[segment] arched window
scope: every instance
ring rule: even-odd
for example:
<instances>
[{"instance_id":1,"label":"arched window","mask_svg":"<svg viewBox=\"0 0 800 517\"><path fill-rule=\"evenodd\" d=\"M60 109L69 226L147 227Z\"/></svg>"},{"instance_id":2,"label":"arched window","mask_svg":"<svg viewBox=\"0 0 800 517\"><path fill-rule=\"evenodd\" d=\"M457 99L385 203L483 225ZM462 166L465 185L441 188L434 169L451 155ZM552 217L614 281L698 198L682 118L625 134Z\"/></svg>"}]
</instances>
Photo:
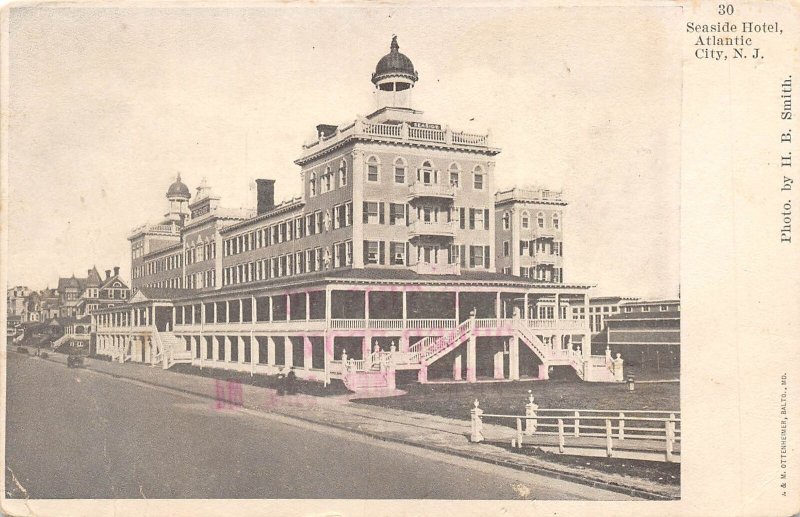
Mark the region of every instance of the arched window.
<instances>
[{"instance_id":1,"label":"arched window","mask_svg":"<svg viewBox=\"0 0 800 517\"><path fill-rule=\"evenodd\" d=\"M345 160L342 160L339 167L340 182L340 186L346 186L348 182L347 164Z\"/></svg>"},{"instance_id":2,"label":"arched window","mask_svg":"<svg viewBox=\"0 0 800 517\"><path fill-rule=\"evenodd\" d=\"M543 212L538 212L537 217L537 224L538 228L543 228L545 227L545 223L544 214Z\"/></svg>"},{"instance_id":3,"label":"arched window","mask_svg":"<svg viewBox=\"0 0 800 517\"><path fill-rule=\"evenodd\" d=\"M460 188L460 168L458 164L454 162L450 165L449 170L449 183L451 187Z\"/></svg>"},{"instance_id":4,"label":"arched window","mask_svg":"<svg viewBox=\"0 0 800 517\"><path fill-rule=\"evenodd\" d=\"M367 161L367 180L373 182L379 182L379 169L380 163L377 157L373 156L370 156Z\"/></svg>"},{"instance_id":5,"label":"arched window","mask_svg":"<svg viewBox=\"0 0 800 517\"><path fill-rule=\"evenodd\" d=\"M328 192L331 191L332 181L332 172L330 166L326 167L325 172L323 176L324 186L324 192Z\"/></svg>"},{"instance_id":6,"label":"arched window","mask_svg":"<svg viewBox=\"0 0 800 517\"><path fill-rule=\"evenodd\" d=\"M484 186L484 177L483 170L480 166L476 166L473 171L473 186L474 190L483 190Z\"/></svg>"},{"instance_id":7,"label":"arched window","mask_svg":"<svg viewBox=\"0 0 800 517\"><path fill-rule=\"evenodd\" d=\"M523 211L521 217L521 225L523 229L528 229L530 225L530 219L529 214L527 211Z\"/></svg>"},{"instance_id":8,"label":"arched window","mask_svg":"<svg viewBox=\"0 0 800 517\"><path fill-rule=\"evenodd\" d=\"M503 215L502 219L503 229L505 230L509 230L511 225L511 216L510 212L506 211Z\"/></svg>"},{"instance_id":9,"label":"arched window","mask_svg":"<svg viewBox=\"0 0 800 517\"><path fill-rule=\"evenodd\" d=\"M423 162L422 167L418 170L417 181L428 185L437 183L436 172L433 165L430 161L427 160Z\"/></svg>"},{"instance_id":10,"label":"arched window","mask_svg":"<svg viewBox=\"0 0 800 517\"><path fill-rule=\"evenodd\" d=\"M560 227L560 221L558 213L554 213L552 217L553 228L555 229L559 229Z\"/></svg>"},{"instance_id":11,"label":"arched window","mask_svg":"<svg viewBox=\"0 0 800 517\"><path fill-rule=\"evenodd\" d=\"M310 196L313 197L317 195L316 173L317 172L311 172L309 185L310 189Z\"/></svg>"},{"instance_id":12,"label":"arched window","mask_svg":"<svg viewBox=\"0 0 800 517\"><path fill-rule=\"evenodd\" d=\"M404 159L399 157L394 160L394 182L398 184L404 184L406 181L406 172L407 168L406 163Z\"/></svg>"}]
</instances>

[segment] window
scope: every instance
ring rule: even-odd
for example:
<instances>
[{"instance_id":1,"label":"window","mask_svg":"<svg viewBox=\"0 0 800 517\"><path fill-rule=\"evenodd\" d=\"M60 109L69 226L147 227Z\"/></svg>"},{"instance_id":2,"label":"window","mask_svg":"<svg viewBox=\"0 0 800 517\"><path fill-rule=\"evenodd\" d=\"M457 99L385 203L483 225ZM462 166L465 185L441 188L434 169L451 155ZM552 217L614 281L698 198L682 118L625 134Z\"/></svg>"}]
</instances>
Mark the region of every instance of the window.
<instances>
[{"instance_id":1,"label":"window","mask_svg":"<svg viewBox=\"0 0 800 517\"><path fill-rule=\"evenodd\" d=\"M340 186L346 186L348 182L347 162L343 159L340 164L339 169Z\"/></svg>"},{"instance_id":2,"label":"window","mask_svg":"<svg viewBox=\"0 0 800 517\"><path fill-rule=\"evenodd\" d=\"M370 156L367 162L367 180L373 182L379 181L379 163L378 159L374 156Z\"/></svg>"},{"instance_id":3,"label":"window","mask_svg":"<svg viewBox=\"0 0 800 517\"><path fill-rule=\"evenodd\" d=\"M295 218L295 232L296 238L300 238L304 237L304 221L303 217L299 217Z\"/></svg>"},{"instance_id":4,"label":"window","mask_svg":"<svg viewBox=\"0 0 800 517\"><path fill-rule=\"evenodd\" d=\"M348 202L345 206L346 222L346 226L352 226L353 222L353 208L352 201Z\"/></svg>"},{"instance_id":5,"label":"window","mask_svg":"<svg viewBox=\"0 0 800 517\"><path fill-rule=\"evenodd\" d=\"M346 257L345 258L345 265L347 266L351 266L353 262L353 245L352 241L346 241L345 244Z\"/></svg>"},{"instance_id":6,"label":"window","mask_svg":"<svg viewBox=\"0 0 800 517\"><path fill-rule=\"evenodd\" d=\"M529 254L529 248L530 250L529 241L520 241L520 256L524 256Z\"/></svg>"},{"instance_id":7,"label":"window","mask_svg":"<svg viewBox=\"0 0 800 517\"><path fill-rule=\"evenodd\" d=\"M317 233L322 233L323 231L323 214L321 210L315 212L315 223L317 231Z\"/></svg>"},{"instance_id":8,"label":"window","mask_svg":"<svg viewBox=\"0 0 800 517\"><path fill-rule=\"evenodd\" d=\"M314 215L312 214L308 214L305 218L306 222L306 226L307 234L310 235L314 235L316 232L315 222Z\"/></svg>"},{"instance_id":9,"label":"window","mask_svg":"<svg viewBox=\"0 0 800 517\"><path fill-rule=\"evenodd\" d=\"M323 178L324 184L324 192L328 192L332 190L332 172L330 167L327 167L324 174Z\"/></svg>"},{"instance_id":10,"label":"window","mask_svg":"<svg viewBox=\"0 0 800 517\"><path fill-rule=\"evenodd\" d=\"M625 313L630 313L632 312L632 308L630 307L625 307L624 310Z\"/></svg>"},{"instance_id":11,"label":"window","mask_svg":"<svg viewBox=\"0 0 800 517\"><path fill-rule=\"evenodd\" d=\"M470 246L470 267L482 267L484 264L484 251L483 246Z\"/></svg>"},{"instance_id":12,"label":"window","mask_svg":"<svg viewBox=\"0 0 800 517\"><path fill-rule=\"evenodd\" d=\"M390 203L389 208L389 225L405 225L405 213L406 205L402 204Z\"/></svg>"},{"instance_id":13,"label":"window","mask_svg":"<svg viewBox=\"0 0 800 517\"><path fill-rule=\"evenodd\" d=\"M310 197L312 197L316 196L317 192L316 177L316 172L311 172L309 185L309 189Z\"/></svg>"},{"instance_id":14,"label":"window","mask_svg":"<svg viewBox=\"0 0 800 517\"><path fill-rule=\"evenodd\" d=\"M510 255L510 248L511 246L510 241L504 241L503 244L503 255L507 257Z\"/></svg>"},{"instance_id":15,"label":"window","mask_svg":"<svg viewBox=\"0 0 800 517\"><path fill-rule=\"evenodd\" d=\"M394 162L394 179L395 183L400 184L404 184L406 180L406 165L405 161L401 158L397 158Z\"/></svg>"},{"instance_id":16,"label":"window","mask_svg":"<svg viewBox=\"0 0 800 517\"><path fill-rule=\"evenodd\" d=\"M660 309L661 312L666 312L668 310L668 306L664 305L661 305L659 309Z\"/></svg>"},{"instance_id":17,"label":"window","mask_svg":"<svg viewBox=\"0 0 800 517\"><path fill-rule=\"evenodd\" d=\"M433 166L430 161L424 161L420 170L418 168L417 181L427 185L436 184L437 182L436 172L433 168Z\"/></svg>"},{"instance_id":18,"label":"window","mask_svg":"<svg viewBox=\"0 0 800 517\"><path fill-rule=\"evenodd\" d=\"M476 166L473 173L473 188L476 190L483 190L484 186L484 177L482 168L480 166Z\"/></svg>"},{"instance_id":19,"label":"window","mask_svg":"<svg viewBox=\"0 0 800 517\"><path fill-rule=\"evenodd\" d=\"M449 168L449 183L451 187L460 188L460 169L457 163L452 163Z\"/></svg>"},{"instance_id":20,"label":"window","mask_svg":"<svg viewBox=\"0 0 800 517\"><path fill-rule=\"evenodd\" d=\"M650 312L650 307L646 306L644 307L642 307L642 312Z\"/></svg>"},{"instance_id":21,"label":"window","mask_svg":"<svg viewBox=\"0 0 800 517\"><path fill-rule=\"evenodd\" d=\"M502 220L503 228L504 230L508 230L510 229L511 221L511 216L510 212L506 211L503 216Z\"/></svg>"},{"instance_id":22,"label":"window","mask_svg":"<svg viewBox=\"0 0 800 517\"><path fill-rule=\"evenodd\" d=\"M401 242L390 242L390 265L403 265L406 263L405 256L406 247L405 243Z\"/></svg>"},{"instance_id":23,"label":"window","mask_svg":"<svg viewBox=\"0 0 800 517\"><path fill-rule=\"evenodd\" d=\"M560 223L559 216L556 212L556 214L553 214L552 218L553 228L555 229L559 229Z\"/></svg>"},{"instance_id":24,"label":"window","mask_svg":"<svg viewBox=\"0 0 800 517\"><path fill-rule=\"evenodd\" d=\"M538 228L544 228L544 222L545 224L544 216L543 212L539 212L537 215L537 224Z\"/></svg>"},{"instance_id":25,"label":"window","mask_svg":"<svg viewBox=\"0 0 800 517\"><path fill-rule=\"evenodd\" d=\"M521 224L523 229L528 229L530 224L530 219L529 215L527 211L522 212L521 220L522 218Z\"/></svg>"},{"instance_id":26,"label":"window","mask_svg":"<svg viewBox=\"0 0 800 517\"><path fill-rule=\"evenodd\" d=\"M365 257L364 264L379 264L379 241L365 241L364 250Z\"/></svg>"},{"instance_id":27,"label":"window","mask_svg":"<svg viewBox=\"0 0 800 517\"><path fill-rule=\"evenodd\" d=\"M379 224L379 202L367 202L365 201L363 205L363 222L366 224Z\"/></svg>"}]
</instances>

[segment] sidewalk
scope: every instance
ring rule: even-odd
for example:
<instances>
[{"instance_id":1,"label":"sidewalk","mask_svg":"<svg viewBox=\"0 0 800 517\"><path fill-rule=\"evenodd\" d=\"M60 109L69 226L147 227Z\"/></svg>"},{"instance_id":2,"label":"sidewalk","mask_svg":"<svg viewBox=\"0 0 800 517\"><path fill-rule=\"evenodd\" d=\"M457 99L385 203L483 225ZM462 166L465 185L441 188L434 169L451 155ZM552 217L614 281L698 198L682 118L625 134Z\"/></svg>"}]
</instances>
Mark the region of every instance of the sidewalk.
<instances>
[{"instance_id":1,"label":"sidewalk","mask_svg":"<svg viewBox=\"0 0 800 517\"><path fill-rule=\"evenodd\" d=\"M212 399L208 407L213 410L229 410L239 406L252 410L279 415L359 433L378 439L411 445L536 473L647 499L674 499L680 496L678 487L658 484L647 480L610 473L582 469L512 452L504 448L484 443L476 444L469 442L470 423L466 420L458 420L400 410L350 403L351 395L324 397L316 397L305 395L280 396L272 389L177 373L137 363L116 363L95 359L88 359L86 368L93 371ZM495 436L507 436L509 430L505 427L484 423L483 434L489 441ZM49 360L66 364L66 357L60 354L50 354Z\"/></svg>"}]
</instances>

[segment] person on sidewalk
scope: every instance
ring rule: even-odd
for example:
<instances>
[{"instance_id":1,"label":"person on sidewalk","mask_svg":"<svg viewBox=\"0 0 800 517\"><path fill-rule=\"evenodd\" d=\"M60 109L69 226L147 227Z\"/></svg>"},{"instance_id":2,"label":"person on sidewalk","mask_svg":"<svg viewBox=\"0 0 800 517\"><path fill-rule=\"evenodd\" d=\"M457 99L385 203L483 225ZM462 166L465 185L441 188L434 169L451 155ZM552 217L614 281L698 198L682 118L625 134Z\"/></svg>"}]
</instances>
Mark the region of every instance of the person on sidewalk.
<instances>
[{"instance_id":1,"label":"person on sidewalk","mask_svg":"<svg viewBox=\"0 0 800 517\"><path fill-rule=\"evenodd\" d=\"M286 387L286 382L285 367L284 370L279 371L277 378L278 383L277 390L277 395L281 396L285 395Z\"/></svg>"},{"instance_id":2,"label":"person on sidewalk","mask_svg":"<svg viewBox=\"0 0 800 517\"><path fill-rule=\"evenodd\" d=\"M296 374L292 366L289 372L286 377L286 388L289 395L293 395L296 394L296 383L295 385L296 378Z\"/></svg>"}]
</instances>

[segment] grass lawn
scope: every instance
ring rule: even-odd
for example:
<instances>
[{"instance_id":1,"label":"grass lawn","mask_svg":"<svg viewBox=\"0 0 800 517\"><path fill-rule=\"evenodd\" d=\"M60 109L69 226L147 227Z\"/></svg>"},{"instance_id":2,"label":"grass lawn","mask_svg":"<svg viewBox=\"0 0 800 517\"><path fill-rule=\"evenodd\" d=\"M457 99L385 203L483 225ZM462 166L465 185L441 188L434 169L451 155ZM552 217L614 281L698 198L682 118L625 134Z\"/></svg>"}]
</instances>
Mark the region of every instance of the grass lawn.
<instances>
[{"instance_id":1,"label":"grass lawn","mask_svg":"<svg viewBox=\"0 0 800 517\"><path fill-rule=\"evenodd\" d=\"M279 384L278 375L270 375L256 374L251 376L250 373L208 367L202 368L193 365L183 364L177 364L170 369L179 373L229 381L237 381L242 384L278 389ZM294 384L297 393L314 396L332 396L350 393L341 381L333 379L327 388L321 382L296 379Z\"/></svg>"},{"instance_id":2,"label":"grass lawn","mask_svg":"<svg viewBox=\"0 0 800 517\"><path fill-rule=\"evenodd\" d=\"M382 398L358 399L353 402L436 415L469 421L473 401L478 398L481 408L488 413L505 414L524 414L529 388L540 408L644 410L680 410L679 396L680 383L637 383L634 392L629 392L625 383L588 383L580 381L550 381L460 384L414 384L402 387L408 393L401 396Z\"/></svg>"}]
</instances>

